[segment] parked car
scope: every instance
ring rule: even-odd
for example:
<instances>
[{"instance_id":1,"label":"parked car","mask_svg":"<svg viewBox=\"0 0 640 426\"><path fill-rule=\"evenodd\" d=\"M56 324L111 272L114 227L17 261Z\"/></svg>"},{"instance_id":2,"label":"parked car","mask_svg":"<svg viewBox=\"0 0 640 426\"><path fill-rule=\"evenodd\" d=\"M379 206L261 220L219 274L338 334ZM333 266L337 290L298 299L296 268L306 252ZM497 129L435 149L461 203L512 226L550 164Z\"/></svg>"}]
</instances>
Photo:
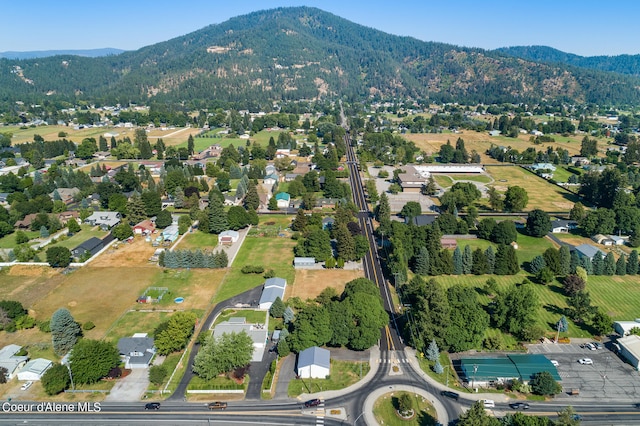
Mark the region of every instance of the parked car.
<instances>
[{"instance_id":1,"label":"parked car","mask_svg":"<svg viewBox=\"0 0 640 426\"><path fill-rule=\"evenodd\" d=\"M24 391L28 389L33 385L33 381L27 381L21 386L21 390Z\"/></svg>"},{"instance_id":2,"label":"parked car","mask_svg":"<svg viewBox=\"0 0 640 426\"><path fill-rule=\"evenodd\" d=\"M553 366L558 367L559 365L558 361L554 360L550 360L550 362L551 362Z\"/></svg>"},{"instance_id":3,"label":"parked car","mask_svg":"<svg viewBox=\"0 0 640 426\"><path fill-rule=\"evenodd\" d=\"M484 408L495 408L495 402L494 400L484 399L483 400L479 400L483 402Z\"/></svg>"},{"instance_id":4,"label":"parked car","mask_svg":"<svg viewBox=\"0 0 640 426\"><path fill-rule=\"evenodd\" d=\"M159 410L161 404L157 402L152 402L145 404L145 410Z\"/></svg>"},{"instance_id":5,"label":"parked car","mask_svg":"<svg viewBox=\"0 0 640 426\"><path fill-rule=\"evenodd\" d=\"M579 359L578 362L583 365L593 365L593 363L592 359L588 358L582 358L584 359Z\"/></svg>"},{"instance_id":6,"label":"parked car","mask_svg":"<svg viewBox=\"0 0 640 426\"><path fill-rule=\"evenodd\" d=\"M211 410L215 410L219 409L223 410L227 408L227 403L225 402L215 401L217 402L212 402L208 404L208 409Z\"/></svg>"},{"instance_id":7,"label":"parked car","mask_svg":"<svg viewBox=\"0 0 640 426\"><path fill-rule=\"evenodd\" d=\"M320 405L323 402L319 399L313 399L305 402L304 405L306 408L313 407Z\"/></svg>"},{"instance_id":8,"label":"parked car","mask_svg":"<svg viewBox=\"0 0 640 426\"><path fill-rule=\"evenodd\" d=\"M591 343L597 350L598 348L598 350L603 348L603 345L601 343L597 342L593 342Z\"/></svg>"},{"instance_id":9,"label":"parked car","mask_svg":"<svg viewBox=\"0 0 640 426\"><path fill-rule=\"evenodd\" d=\"M441 391L440 395L457 400L459 399L459 394L455 392L449 391Z\"/></svg>"},{"instance_id":10,"label":"parked car","mask_svg":"<svg viewBox=\"0 0 640 426\"><path fill-rule=\"evenodd\" d=\"M529 404L528 403L518 402L519 403L515 403L509 404L510 408L515 409L519 409L526 410L530 408Z\"/></svg>"}]
</instances>

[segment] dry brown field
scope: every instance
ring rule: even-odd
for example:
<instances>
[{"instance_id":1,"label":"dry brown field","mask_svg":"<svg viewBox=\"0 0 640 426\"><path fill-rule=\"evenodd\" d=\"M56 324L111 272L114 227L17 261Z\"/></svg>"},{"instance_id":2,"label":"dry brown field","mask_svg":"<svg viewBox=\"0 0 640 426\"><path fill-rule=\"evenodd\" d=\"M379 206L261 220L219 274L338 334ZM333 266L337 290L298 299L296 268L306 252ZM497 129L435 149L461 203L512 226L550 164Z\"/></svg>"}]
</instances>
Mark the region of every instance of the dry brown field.
<instances>
[{"instance_id":1,"label":"dry brown field","mask_svg":"<svg viewBox=\"0 0 640 426\"><path fill-rule=\"evenodd\" d=\"M293 285L287 287L285 295L286 298L293 297L299 297L303 300L312 299L319 295L326 287L333 287L339 295L344 289L346 283L357 278L364 277L364 270L324 269L301 269L295 271L295 280Z\"/></svg>"},{"instance_id":2,"label":"dry brown field","mask_svg":"<svg viewBox=\"0 0 640 426\"><path fill-rule=\"evenodd\" d=\"M485 154L486 150L492 145L503 146L508 146L521 151L533 146L537 151L546 150L547 146L560 147L567 149L570 155L576 155L580 152L581 139L577 136L566 142L553 142L536 145L529 141L530 135L521 135L517 138L497 137L493 137L484 132L477 132L469 130L465 130L456 134L450 133L430 134L432 133L408 134L403 135L406 139L414 142L416 146L423 150L428 154L436 154L440 149L441 145L445 145L448 139L454 147L458 138L462 138L465 142L465 146L468 152L475 150L480 154L482 163L496 163L498 162ZM556 140L562 139L560 137L556 137ZM562 138L564 140L568 138Z\"/></svg>"}]
</instances>

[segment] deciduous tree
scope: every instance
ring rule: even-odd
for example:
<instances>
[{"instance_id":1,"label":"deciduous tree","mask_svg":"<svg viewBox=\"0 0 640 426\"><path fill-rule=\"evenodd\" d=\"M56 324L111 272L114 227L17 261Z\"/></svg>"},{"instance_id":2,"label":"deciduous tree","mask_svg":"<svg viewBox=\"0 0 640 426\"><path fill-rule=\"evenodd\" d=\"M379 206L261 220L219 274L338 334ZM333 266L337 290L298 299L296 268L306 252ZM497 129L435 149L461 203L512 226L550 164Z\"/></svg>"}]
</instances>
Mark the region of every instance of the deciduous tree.
<instances>
[{"instance_id":1,"label":"deciduous tree","mask_svg":"<svg viewBox=\"0 0 640 426\"><path fill-rule=\"evenodd\" d=\"M106 376L113 367L117 366L120 361L119 352L115 344L109 341L85 339L81 339L73 348L69 359L73 376L74 383L83 384L89 384L94 383Z\"/></svg>"}]
</instances>

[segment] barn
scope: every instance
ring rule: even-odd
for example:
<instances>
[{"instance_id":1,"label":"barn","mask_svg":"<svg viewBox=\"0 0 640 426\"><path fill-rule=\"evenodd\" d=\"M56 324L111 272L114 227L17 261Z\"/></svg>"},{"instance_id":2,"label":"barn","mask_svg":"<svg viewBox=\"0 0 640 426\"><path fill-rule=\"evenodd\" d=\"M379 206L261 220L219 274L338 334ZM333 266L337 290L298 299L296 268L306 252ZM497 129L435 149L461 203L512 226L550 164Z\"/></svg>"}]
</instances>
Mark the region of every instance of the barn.
<instances>
[{"instance_id":1,"label":"barn","mask_svg":"<svg viewBox=\"0 0 640 426\"><path fill-rule=\"evenodd\" d=\"M298 356L297 369L297 374L302 378L320 378L325 379L330 373L330 351L326 349L315 346L301 351Z\"/></svg>"}]
</instances>

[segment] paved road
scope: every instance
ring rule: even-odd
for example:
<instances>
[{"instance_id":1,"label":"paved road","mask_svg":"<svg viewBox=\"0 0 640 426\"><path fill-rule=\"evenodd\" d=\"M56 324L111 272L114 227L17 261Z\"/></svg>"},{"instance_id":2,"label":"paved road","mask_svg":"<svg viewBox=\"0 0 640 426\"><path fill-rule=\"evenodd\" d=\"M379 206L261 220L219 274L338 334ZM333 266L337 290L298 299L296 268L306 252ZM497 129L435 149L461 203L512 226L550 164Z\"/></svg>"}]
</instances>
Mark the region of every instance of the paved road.
<instances>
[{"instance_id":1,"label":"paved road","mask_svg":"<svg viewBox=\"0 0 640 426\"><path fill-rule=\"evenodd\" d=\"M201 329L201 333L208 333L215 319L220 312L225 309L233 306L237 304L244 304L259 300L262 288L259 286L245 292L217 304L207 317ZM167 399L173 401L185 399L187 387L194 374L192 370L193 363L200 346L198 343L194 343L189 357L186 371L174 393Z\"/></svg>"}]
</instances>

